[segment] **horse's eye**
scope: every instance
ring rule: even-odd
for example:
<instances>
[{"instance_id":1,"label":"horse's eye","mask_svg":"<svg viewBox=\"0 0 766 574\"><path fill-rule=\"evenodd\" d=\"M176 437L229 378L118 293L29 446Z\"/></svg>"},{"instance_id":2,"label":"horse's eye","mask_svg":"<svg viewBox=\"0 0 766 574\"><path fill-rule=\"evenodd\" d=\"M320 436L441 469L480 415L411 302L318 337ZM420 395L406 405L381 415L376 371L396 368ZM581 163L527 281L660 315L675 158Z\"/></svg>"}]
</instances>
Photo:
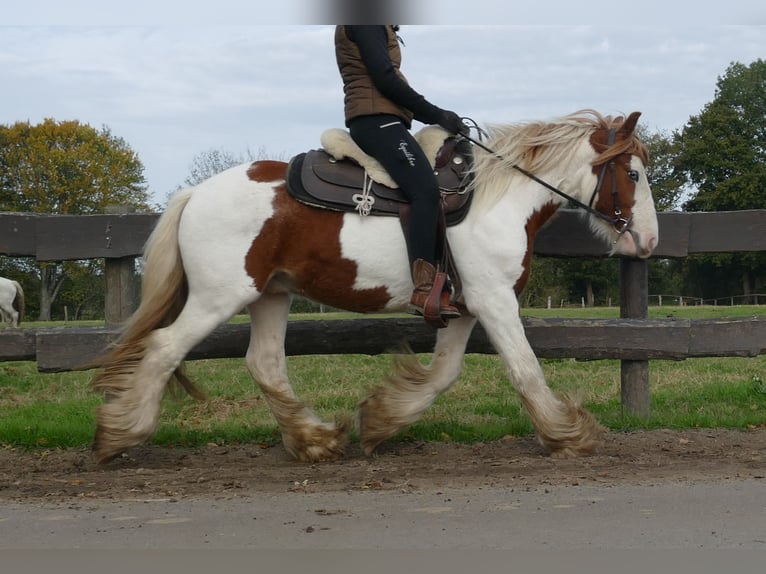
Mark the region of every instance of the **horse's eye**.
<instances>
[{"instance_id":1,"label":"horse's eye","mask_svg":"<svg viewBox=\"0 0 766 574\"><path fill-rule=\"evenodd\" d=\"M637 170L628 170L627 174L629 178L635 182L639 182L639 174Z\"/></svg>"}]
</instances>

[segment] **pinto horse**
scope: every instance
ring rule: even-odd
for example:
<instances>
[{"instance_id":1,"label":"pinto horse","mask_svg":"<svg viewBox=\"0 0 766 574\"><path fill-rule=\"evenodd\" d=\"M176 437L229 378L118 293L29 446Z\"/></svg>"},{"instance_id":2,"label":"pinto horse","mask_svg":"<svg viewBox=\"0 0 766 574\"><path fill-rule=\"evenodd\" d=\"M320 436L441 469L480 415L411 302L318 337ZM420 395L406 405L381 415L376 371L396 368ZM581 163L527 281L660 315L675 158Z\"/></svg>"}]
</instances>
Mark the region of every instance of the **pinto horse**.
<instances>
[{"instance_id":1,"label":"pinto horse","mask_svg":"<svg viewBox=\"0 0 766 574\"><path fill-rule=\"evenodd\" d=\"M0 277L0 320L7 322L12 328L18 328L23 317L25 304L24 292L20 284L16 281Z\"/></svg>"},{"instance_id":2,"label":"pinto horse","mask_svg":"<svg viewBox=\"0 0 766 574\"><path fill-rule=\"evenodd\" d=\"M96 460L104 462L151 437L156 428L165 387L174 376L190 393L199 392L182 372L182 362L189 351L219 325L247 306L252 332L245 361L278 423L286 450L302 462L340 458L348 441L348 425L322 421L295 393L289 382L284 347L290 300L294 293L353 312L389 312L406 310L412 289L406 243L397 218L367 216L310 207L294 200L286 191L286 162L260 161L227 170L194 187L176 192L147 242L141 303L93 380L94 387L106 395L98 410L94 448ZM558 119L489 127L486 148L476 148L472 167L474 200L466 217L446 232L462 283L463 316L439 330L432 360L425 366L412 355L396 361L393 374L360 403L358 422L362 449L367 456L382 442L416 421L460 376L467 341L477 320L482 323L533 423L540 443L552 454L571 457L593 451L602 429L587 411L570 398L552 393L524 332L517 298L527 280L535 234L566 200L549 189L562 189L583 208L583 222L619 255L648 258L658 242L658 222L646 174L647 150L634 133L639 113L614 117L584 110Z\"/></svg>"}]
</instances>

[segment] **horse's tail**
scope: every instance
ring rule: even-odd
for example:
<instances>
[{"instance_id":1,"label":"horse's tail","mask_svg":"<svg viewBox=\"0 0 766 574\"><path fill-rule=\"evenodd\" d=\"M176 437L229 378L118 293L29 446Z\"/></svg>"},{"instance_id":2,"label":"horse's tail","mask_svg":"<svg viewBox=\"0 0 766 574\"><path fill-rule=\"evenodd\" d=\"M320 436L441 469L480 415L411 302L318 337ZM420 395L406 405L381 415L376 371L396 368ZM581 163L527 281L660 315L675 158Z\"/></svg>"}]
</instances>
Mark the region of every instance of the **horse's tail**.
<instances>
[{"instance_id":1,"label":"horse's tail","mask_svg":"<svg viewBox=\"0 0 766 574\"><path fill-rule=\"evenodd\" d=\"M173 324L185 305L188 294L188 286L179 247L178 234L181 217L191 195L190 189L175 194L148 239L144 251L144 269L140 305L125 325L119 338L107 354L87 366L102 368L91 383L96 390L119 394L132 386L132 373L145 354L147 337L155 330ZM202 399L204 395L184 374L183 365L179 365L174 374L175 380L192 396Z\"/></svg>"},{"instance_id":2,"label":"horse's tail","mask_svg":"<svg viewBox=\"0 0 766 574\"><path fill-rule=\"evenodd\" d=\"M12 281L16 289L16 295L14 299L12 304L14 308L18 313L17 326L21 324L23 317L25 309L25 297L23 289L20 283L16 281Z\"/></svg>"}]
</instances>

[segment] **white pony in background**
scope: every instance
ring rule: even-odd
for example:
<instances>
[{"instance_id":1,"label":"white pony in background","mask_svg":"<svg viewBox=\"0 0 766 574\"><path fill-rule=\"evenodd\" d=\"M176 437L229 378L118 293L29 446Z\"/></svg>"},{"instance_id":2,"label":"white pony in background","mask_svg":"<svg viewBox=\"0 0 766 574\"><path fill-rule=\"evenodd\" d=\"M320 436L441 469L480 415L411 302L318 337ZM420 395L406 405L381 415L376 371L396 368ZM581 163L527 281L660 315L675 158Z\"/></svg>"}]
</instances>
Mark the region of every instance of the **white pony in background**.
<instances>
[{"instance_id":1,"label":"white pony in background","mask_svg":"<svg viewBox=\"0 0 766 574\"><path fill-rule=\"evenodd\" d=\"M24 293L20 284L16 281L0 277L0 319L14 328L18 328L23 317L24 307Z\"/></svg>"}]
</instances>

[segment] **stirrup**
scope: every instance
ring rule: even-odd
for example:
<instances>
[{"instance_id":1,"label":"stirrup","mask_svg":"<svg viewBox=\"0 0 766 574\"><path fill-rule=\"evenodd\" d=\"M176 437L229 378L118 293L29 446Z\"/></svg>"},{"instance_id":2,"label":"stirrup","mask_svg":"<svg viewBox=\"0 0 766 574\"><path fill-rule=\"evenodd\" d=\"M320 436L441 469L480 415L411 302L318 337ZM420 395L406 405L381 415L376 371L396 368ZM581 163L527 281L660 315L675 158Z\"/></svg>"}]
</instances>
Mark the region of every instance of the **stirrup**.
<instances>
[{"instance_id":1,"label":"stirrup","mask_svg":"<svg viewBox=\"0 0 766 574\"><path fill-rule=\"evenodd\" d=\"M448 325L449 318L443 318L441 314L440 314L435 317L427 317L420 308L410 303L407 309L407 313L414 315L423 317L424 321L430 326L437 329L447 327Z\"/></svg>"},{"instance_id":2,"label":"stirrup","mask_svg":"<svg viewBox=\"0 0 766 574\"><path fill-rule=\"evenodd\" d=\"M455 306L451 304L450 299L450 291L443 291L440 298L440 310L439 308L440 315L443 320L447 321L451 319L456 319L461 317L461 313ZM451 310L447 310L447 308L451 308Z\"/></svg>"},{"instance_id":3,"label":"stirrup","mask_svg":"<svg viewBox=\"0 0 766 574\"><path fill-rule=\"evenodd\" d=\"M440 315L442 293L447 279L446 273L442 272L436 272L434 278L433 284L425 303L422 314L426 322L431 326L435 328L443 328L447 326L447 320Z\"/></svg>"}]
</instances>

